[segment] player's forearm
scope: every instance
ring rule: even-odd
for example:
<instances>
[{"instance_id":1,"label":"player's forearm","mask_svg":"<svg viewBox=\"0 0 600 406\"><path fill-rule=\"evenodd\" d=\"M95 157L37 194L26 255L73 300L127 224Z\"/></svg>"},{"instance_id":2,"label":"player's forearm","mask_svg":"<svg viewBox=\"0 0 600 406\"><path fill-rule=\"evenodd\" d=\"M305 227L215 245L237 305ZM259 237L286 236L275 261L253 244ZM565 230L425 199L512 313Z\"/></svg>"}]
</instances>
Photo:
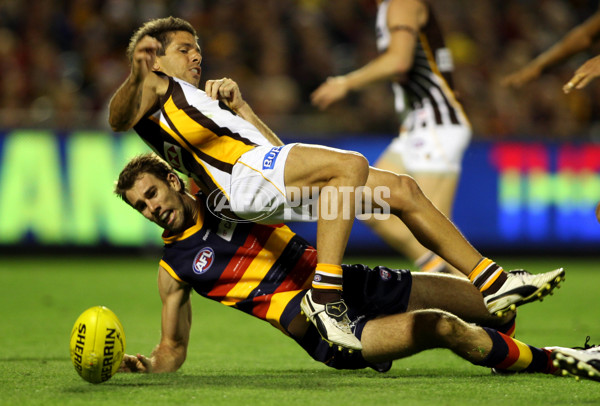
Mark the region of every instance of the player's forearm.
<instances>
[{"instance_id":1,"label":"player's forearm","mask_svg":"<svg viewBox=\"0 0 600 406\"><path fill-rule=\"evenodd\" d=\"M136 80L130 76L120 87L115 93L110 101L109 108L109 124L114 131L124 131L132 128L135 124L135 120L139 113L141 108L143 88L143 80Z\"/></svg>"},{"instance_id":2,"label":"player's forearm","mask_svg":"<svg viewBox=\"0 0 600 406\"><path fill-rule=\"evenodd\" d=\"M413 61L406 58L401 58L389 53L384 53L363 67L344 76L348 90L358 90L372 83L386 80L386 81L407 73Z\"/></svg>"},{"instance_id":3,"label":"player's forearm","mask_svg":"<svg viewBox=\"0 0 600 406\"><path fill-rule=\"evenodd\" d=\"M600 13L597 12L582 24L574 28L570 31L558 42L546 51L541 54L532 61L532 65L536 66L541 70L549 67L569 57L590 47L595 37L597 37L600 31Z\"/></svg>"},{"instance_id":4,"label":"player's forearm","mask_svg":"<svg viewBox=\"0 0 600 406\"><path fill-rule=\"evenodd\" d=\"M151 373L165 373L177 371L183 364L186 358L187 349L185 345L171 346L159 344L153 352L151 358L152 366Z\"/></svg>"},{"instance_id":5,"label":"player's forearm","mask_svg":"<svg viewBox=\"0 0 600 406\"><path fill-rule=\"evenodd\" d=\"M284 144L274 132L256 115L250 106L246 102L239 108L235 109L236 114L237 114L244 119L249 122L256 127L259 131L269 142L275 146L280 146Z\"/></svg>"},{"instance_id":6,"label":"player's forearm","mask_svg":"<svg viewBox=\"0 0 600 406\"><path fill-rule=\"evenodd\" d=\"M575 54L588 48L591 43L591 38L579 35L576 32L568 35L561 41L550 48L541 54L532 61L532 64L542 70L546 69L555 65L565 59Z\"/></svg>"}]
</instances>

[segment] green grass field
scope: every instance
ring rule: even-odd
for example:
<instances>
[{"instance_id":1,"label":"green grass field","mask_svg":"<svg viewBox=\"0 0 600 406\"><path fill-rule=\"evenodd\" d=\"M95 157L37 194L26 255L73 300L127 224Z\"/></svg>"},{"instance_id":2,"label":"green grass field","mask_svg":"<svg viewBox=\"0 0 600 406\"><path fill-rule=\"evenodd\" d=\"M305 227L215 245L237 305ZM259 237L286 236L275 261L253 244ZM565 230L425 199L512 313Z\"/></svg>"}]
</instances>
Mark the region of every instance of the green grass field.
<instances>
[{"instance_id":1,"label":"green grass field","mask_svg":"<svg viewBox=\"0 0 600 406\"><path fill-rule=\"evenodd\" d=\"M118 374L104 384L94 385L83 381L76 373L69 358L69 337L72 326L79 314L88 307L102 304L115 311L124 325L127 341L127 352L148 354L158 342L160 331L160 302L156 287L156 258L37 258L0 258L0 310L0 405L131 405L329 405L537 405L600 404L600 383L540 375L493 376L488 369L474 366L445 350L429 351L407 359L396 361L388 374L379 374L371 370L337 371L312 361L294 342L266 323L195 295L192 300L194 319L188 358L181 370L175 374L157 375ZM541 303L533 303L522 308L517 327L518 338L532 345L582 346L586 335L590 335L593 343L600 343L600 313L599 300L600 276L598 259L556 258L541 259L523 258L495 258L506 268L524 267L536 273L563 265L567 271L567 280L556 294ZM405 264L391 259L354 258L352 262L400 266Z\"/></svg>"}]
</instances>

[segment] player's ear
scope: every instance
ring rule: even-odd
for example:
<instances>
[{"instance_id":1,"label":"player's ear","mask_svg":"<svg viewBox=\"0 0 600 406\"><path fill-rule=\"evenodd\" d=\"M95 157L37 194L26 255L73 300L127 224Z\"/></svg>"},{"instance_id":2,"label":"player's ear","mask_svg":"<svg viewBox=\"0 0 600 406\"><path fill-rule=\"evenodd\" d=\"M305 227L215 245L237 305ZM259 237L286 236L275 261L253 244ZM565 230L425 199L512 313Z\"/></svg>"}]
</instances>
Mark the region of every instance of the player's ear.
<instances>
[{"instance_id":1,"label":"player's ear","mask_svg":"<svg viewBox=\"0 0 600 406\"><path fill-rule=\"evenodd\" d=\"M167 180L170 186L174 188L177 192L181 192L182 186L179 177L175 174L171 172L167 176Z\"/></svg>"}]
</instances>

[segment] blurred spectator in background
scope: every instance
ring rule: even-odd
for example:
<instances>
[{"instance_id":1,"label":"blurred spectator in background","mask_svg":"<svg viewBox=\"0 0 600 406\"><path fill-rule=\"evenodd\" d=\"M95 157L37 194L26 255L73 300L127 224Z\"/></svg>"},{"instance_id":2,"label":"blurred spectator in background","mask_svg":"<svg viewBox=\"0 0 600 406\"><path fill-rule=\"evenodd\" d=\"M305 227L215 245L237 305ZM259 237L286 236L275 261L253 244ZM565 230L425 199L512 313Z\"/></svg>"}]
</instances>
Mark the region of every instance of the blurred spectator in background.
<instances>
[{"instance_id":1,"label":"blurred spectator in background","mask_svg":"<svg viewBox=\"0 0 600 406\"><path fill-rule=\"evenodd\" d=\"M371 0L124 0L3 0L0 4L0 129L20 127L93 128L106 129L106 110L111 90L123 81L128 72L128 61L123 51L134 28L151 18L173 15L186 19L199 28L207 63L203 68L205 80L216 77L214 72L235 78L257 112L277 133L295 135L317 133L395 133L398 125L394 116L391 92L385 84L354 96L324 114L316 112L310 105L309 96L324 77L338 75L362 66L376 55L373 27L377 7ZM565 97L561 89L578 66L599 52L595 47L562 65L528 85L527 92L514 92L499 85L502 76L524 64L559 40L562 35L594 14L598 8L597 0L446 0L437 2L447 42L455 57L455 83L474 128L475 138L494 138L523 137L588 139L599 131L594 121L600 116L600 98L593 95L600 89L592 84L584 91Z\"/></svg>"}]
</instances>

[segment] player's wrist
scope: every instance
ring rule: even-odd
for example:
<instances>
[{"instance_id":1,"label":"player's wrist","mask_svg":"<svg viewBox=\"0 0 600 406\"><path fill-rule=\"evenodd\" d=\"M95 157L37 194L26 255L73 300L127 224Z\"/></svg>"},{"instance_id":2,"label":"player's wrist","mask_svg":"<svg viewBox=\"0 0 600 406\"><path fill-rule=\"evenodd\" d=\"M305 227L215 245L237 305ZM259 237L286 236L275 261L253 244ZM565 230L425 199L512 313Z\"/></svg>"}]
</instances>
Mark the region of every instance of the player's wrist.
<instances>
[{"instance_id":1,"label":"player's wrist","mask_svg":"<svg viewBox=\"0 0 600 406\"><path fill-rule=\"evenodd\" d=\"M252 113L253 111L245 100L242 100L241 103L236 104L235 106L231 106L231 108L235 113L244 118L247 115Z\"/></svg>"},{"instance_id":2,"label":"player's wrist","mask_svg":"<svg viewBox=\"0 0 600 406\"><path fill-rule=\"evenodd\" d=\"M132 87L137 87L141 86L145 78L145 76L137 69L132 68L132 69L128 78L127 77L127 81Z\"/></svg>"},{"instance_id":3,"label":"player's wrist","mask_svg":"<svg viewBox=\"0 0 600 406\"><path fill-rule=\"evenodd\" d=\"M347 76L343 75L339 76L337 76L333 78L333 80L336 84L338 86L345 92L343 93L348 93L352 88L349 80Z\"/></svg>"}]
</instances>

